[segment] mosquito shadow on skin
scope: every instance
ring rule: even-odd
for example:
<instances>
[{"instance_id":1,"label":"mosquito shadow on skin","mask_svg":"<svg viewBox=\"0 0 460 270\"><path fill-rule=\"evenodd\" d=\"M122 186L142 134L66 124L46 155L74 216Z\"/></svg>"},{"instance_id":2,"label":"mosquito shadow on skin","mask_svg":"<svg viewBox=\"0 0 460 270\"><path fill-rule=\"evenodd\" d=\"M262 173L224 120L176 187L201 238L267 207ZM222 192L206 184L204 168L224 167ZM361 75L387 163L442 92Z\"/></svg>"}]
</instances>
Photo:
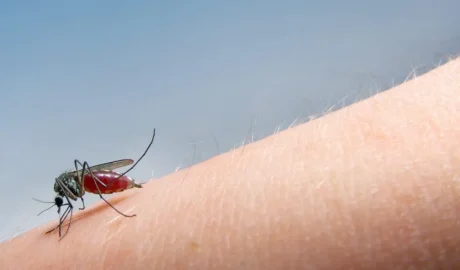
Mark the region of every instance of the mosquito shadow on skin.
<instances>
[{"instance_id":1,"label":"mosquito shadow on skin","mask_svg":"<svg viewBox=\"0 0 460 270\"><path fill-rule=\"evenodd\" d=\"M74 203L74 212L72 217L71 226L68 233L71 233L72 227L76 226L80 220L84 220L87 217L96 214L104 209L109 208L109 209L105 211L113 211L115 214L120 215L116 211L112 209L109 205L102 200L99 200L95 205L88 207L83 210L79 210L80 205ZM122 196L117 196L113 198L105 198L115 207L120 202L124 201L130 197L129 195L124 195ZM61 226L64 234L67 229L69 222L69 220L66 220ZM49 235L54 235L59 233L59 229L57 229L49 233ZM59 224L53 224L47 231L52 229ZM124 212L128 210L116 208L126 214L129 214ZM131 218L129 217L122 217L125 218ZM129 210L133 208L128 208Z\"/></svg>"}]
</instances>

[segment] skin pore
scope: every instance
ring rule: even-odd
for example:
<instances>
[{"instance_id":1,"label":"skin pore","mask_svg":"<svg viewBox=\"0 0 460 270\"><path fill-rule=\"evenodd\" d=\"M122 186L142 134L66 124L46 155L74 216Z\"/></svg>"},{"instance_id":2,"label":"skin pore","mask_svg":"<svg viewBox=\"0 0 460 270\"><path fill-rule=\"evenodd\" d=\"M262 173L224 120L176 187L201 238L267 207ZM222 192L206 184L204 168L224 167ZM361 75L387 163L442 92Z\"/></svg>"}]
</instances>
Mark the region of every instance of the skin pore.
<instances>
[{"instance_id":1,"label":"skin pore","mask_svg":"<svg viewBox=\"0 0 460 270\"><path fill-rule=\"evenodd\" d=\"M133 218L123 218L102 202L75 213L69 234L59 241L57 233L43 234L56 223L37 228L0 245L2 269L451 269L460 268L460 235L459 231L460 183L460 60L456 59L436 69L389 90L322 117L245 146L243 154L240 148L195 165L182 183L186 169L145 184L143 189L134 189L112 196L110 201L126 214L138 214Z\"/></svg>"}]
</instances>

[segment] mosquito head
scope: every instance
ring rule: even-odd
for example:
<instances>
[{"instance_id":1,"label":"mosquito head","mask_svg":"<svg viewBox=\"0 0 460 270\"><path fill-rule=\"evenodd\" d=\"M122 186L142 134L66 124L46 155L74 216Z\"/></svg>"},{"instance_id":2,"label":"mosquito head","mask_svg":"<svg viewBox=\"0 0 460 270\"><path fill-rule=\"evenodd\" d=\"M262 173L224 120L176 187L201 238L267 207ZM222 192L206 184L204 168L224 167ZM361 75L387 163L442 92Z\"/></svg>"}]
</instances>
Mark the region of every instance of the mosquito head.
<instances>
[{"instance_id":1,"label":"mosquito head","mask_svg":"<svg viewBox=\"0 0 460 270\"><path fill-rule=\"evenodd\" d=\"M63 198L59 195L57 195L54 200L54 204L58 207L58 215L60 212L60 210L64 202Z\"/></svg>"}]
</instances>

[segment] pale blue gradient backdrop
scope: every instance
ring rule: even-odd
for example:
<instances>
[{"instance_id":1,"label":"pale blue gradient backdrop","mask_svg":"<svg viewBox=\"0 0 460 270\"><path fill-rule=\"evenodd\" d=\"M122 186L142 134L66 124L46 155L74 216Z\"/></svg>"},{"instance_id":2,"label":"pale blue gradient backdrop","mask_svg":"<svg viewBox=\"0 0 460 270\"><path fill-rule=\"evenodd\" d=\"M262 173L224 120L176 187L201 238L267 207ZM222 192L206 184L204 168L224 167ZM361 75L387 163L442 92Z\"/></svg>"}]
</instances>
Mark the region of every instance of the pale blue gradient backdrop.
<instances>
[{"instance_id":1,"label":"pale blue gradient backdrop","mask_svg":"<svg viewBox=\"0 0 460 270\"><path fill-rule=\"evenodd\" d=\"M217 153L216 139L221 152L242 144L252 129L255 140L270 134L279 126L286 129L297 116L302 121L327 109L338 102L340 107L402 82L415 67L420 74L437 65L446 55L460 53L460 1L386 1L375 3L368 1L281 1L259 1L76 1L4 1L0 2L0 136L1 202L0 237L6 238L21 229L27 229L57 218L55 209L37 218L37 213L47 206L33 201L32 197L52 201L54 178L65 169L71 169L75 158L87 160L92 164L123 158L138 158L148 142L153 128L157 128L157 139L151 151L131 175L141 181L160 176L170 173L178 167L209 158ZM87 195L88 206L99 198L95 195ZM194 140L200 142L196 147L196 159L192 161ZM251 119L256 125L251 129Z\"/></svg>"}]
</instances>

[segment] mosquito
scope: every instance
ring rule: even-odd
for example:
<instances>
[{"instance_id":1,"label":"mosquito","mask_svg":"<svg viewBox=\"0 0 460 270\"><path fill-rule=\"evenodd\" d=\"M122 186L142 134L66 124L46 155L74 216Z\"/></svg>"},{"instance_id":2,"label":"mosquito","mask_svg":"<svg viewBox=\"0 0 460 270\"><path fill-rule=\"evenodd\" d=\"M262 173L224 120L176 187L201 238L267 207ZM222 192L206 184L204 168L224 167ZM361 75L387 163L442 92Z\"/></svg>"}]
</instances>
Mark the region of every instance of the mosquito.
<instances>
[{"instance_id":1,"label":"mosquito","mask_svg":"<svg viewBox=\"0 0 460 270\"><path fill-rule=\"evenodd\" d=\"M56 194L53 202L49 202L33 199L43 203L51 203L52 205L39 213L39 215L55 206L58 208L57 212L60 216L59 223L56 227L46 232L49 233L59 228L59 237L62 238L62 225L70 215L69 222L64 237L68 232L72 221L73 207L71 200L76 201L79 199L82 201L82 208L78 208L82 210L86 209L83 197L86 192L98 194L101 199L119 214L125 217L133 217L137 214L129 215L125 214L120 211L104 198L102 194L110 194L120 192L133 188L142 188L142 184L137 183L130 177L125 175L130 171L143 159L153 143L155 136L155 130L154 128L152 139L142 155L135 163L133 159L123 159L91 166L86 161L82 162L76 159L74 161L75 171L68 171L61 174L55 179L54 190ZM113 170L130 165L133 164L130 168L123 173L114 172ZM61 207L68 206L61 216L61 208Z\"/></svg>"}]
</instances>

